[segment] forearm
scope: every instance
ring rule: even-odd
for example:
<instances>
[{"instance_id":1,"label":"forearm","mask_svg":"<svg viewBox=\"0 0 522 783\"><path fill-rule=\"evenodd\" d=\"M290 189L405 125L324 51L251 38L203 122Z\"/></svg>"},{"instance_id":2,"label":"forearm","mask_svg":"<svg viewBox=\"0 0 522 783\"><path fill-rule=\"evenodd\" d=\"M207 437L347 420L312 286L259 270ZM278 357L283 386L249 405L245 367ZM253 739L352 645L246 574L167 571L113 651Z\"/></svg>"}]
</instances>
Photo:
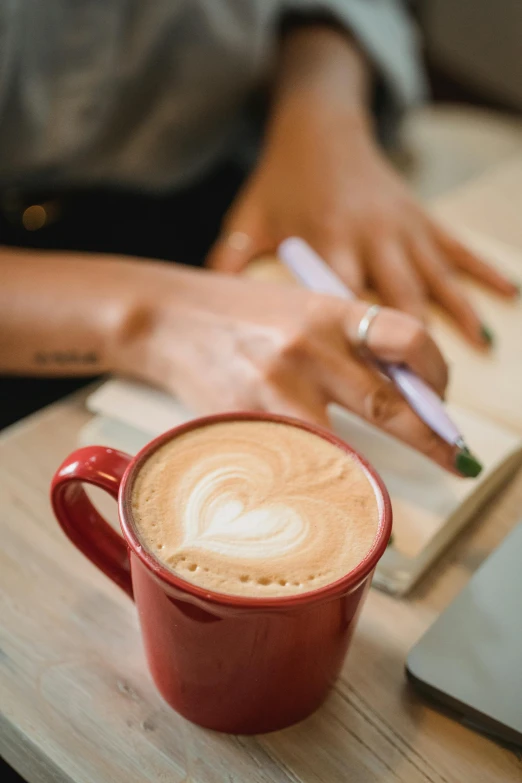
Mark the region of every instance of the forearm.
<instances>
[{"instance_id":1,"label":"forearm","mask_svg":"<svg viewBox=\"0 0 522 783\"><path fill-rule=\"evenodd\" d=\"M282 37L273 108L273 115L276 119L287 107L298 102L313 103L317 108L329 111L333 108L344 116L353 118L354 123L368 126L370 121L369 98L372 77L370 65L349 33L335 27L321 24L292 28Z\"/></svg>"},{"instance_id":2,"label":"forearm","mask_svg":"<svg viewBox=\"0 0 522 783\"><path fill-rule=\"evenodd\" d=\"M0 254L0 372L12 374L77 376L97 374L113 369L115 351L132 309L132 295L125 281L128 276L128 262L71 254L44 253L2 248Z\"/></svg>"}]
</instances>

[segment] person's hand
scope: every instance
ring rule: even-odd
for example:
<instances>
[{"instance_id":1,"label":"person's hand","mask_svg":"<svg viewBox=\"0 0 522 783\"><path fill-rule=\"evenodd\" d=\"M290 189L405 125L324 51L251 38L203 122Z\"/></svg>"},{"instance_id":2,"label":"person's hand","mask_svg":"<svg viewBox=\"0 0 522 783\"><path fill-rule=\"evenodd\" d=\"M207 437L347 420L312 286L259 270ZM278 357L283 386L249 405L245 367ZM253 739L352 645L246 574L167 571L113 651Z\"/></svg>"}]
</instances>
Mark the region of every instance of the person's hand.
<instances>
[{"instance_id":1,"label":"person's hand","mask_svg":"<svg viewBox=\"0 0 522 783\"><path fill-rule=\"evenodd\" d=\"M431 457L449 470L454 470L455 451L434 434L413 412L391 383L361 361L353 346L359 322L369 306L362 301L351 302L311 293L290 285L275 285L215 274L179 270L152 263L139 273L135 304L114 351L114 371L141 378L177 395L194 413L205 414L231 410L271 411L327 426L327 403L336 402ZM437 347L420 322L407 315L384 307L372 322L367 345L379 359L406 363L442 395L447 383L447 367Z\"/></svg>"},{"instance_id":2,"label":"person's hand","mask_svg":"<svg viewBox=\"0 0 522 783\"><path fill-rule=\"evenodd\" d=\"M302 237L322 256L353 291L360 296L371 286L385 303L423 319L428 299L434 300L447 312L470 341L481 347L490 341L487 329L459 284L458 273L468 274L499 294L509 297L517 296L517 287L435 223L416 201L378 148L364 119L351 109L347 112L334 90L294 89L277 106L259 163L225 220L222 235L210 254L208 264L215 269L234 273L240 271L252 258L267 252L274 252L281 240L294 235Z\"/></svg>"}]
</instances>

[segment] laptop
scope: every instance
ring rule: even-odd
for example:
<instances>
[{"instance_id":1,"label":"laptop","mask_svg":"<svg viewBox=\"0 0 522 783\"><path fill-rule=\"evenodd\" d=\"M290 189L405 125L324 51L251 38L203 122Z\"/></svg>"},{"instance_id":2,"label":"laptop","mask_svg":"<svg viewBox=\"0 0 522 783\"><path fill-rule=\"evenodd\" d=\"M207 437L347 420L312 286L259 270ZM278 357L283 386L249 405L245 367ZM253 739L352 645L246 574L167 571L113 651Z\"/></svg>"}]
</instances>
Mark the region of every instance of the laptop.
<instances>
[{"instance_id":1,"label":"laptop","mask_svg":"<svg viewBox=\"0 0 522 783\"><path fill-rule=\"evenodd\" d=\"M506 744L522 747L522 523L519 523L476 572L468 584L409 653L406 666L407 676L417 690L436 704L440 704L460 722Z\"/></svg>"}]
</instances>

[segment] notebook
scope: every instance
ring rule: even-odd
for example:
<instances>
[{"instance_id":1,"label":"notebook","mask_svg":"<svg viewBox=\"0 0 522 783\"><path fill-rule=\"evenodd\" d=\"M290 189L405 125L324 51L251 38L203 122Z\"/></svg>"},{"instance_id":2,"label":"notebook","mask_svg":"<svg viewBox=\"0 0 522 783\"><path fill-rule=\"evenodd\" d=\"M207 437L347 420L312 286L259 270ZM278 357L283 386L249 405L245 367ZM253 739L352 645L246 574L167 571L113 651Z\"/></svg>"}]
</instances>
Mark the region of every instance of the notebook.
<instances>
[{"instance_id":1,"label":"notebook","mask_svg":"<svg viewBox=\"0 0 522 783\"><path fill-rule=\"evenodd\" d=\"M440 313L433 312L433 331L450 363L451 383L448 397L450 413L463 432L472 450L479 455L484 465L482 475L476 480L464 480L450 475L410 448L335 405L330 406L329 413L333 430L366 457L380 473L390 493L394 514L393 541L378 565L373 584L395 595L405 594L491 495L505 483L522 462L522 304L497 298L473 283L466 284L485 321L495 332L497 339L492 354L481 353L470 347ZM97 389L87 400L88 407L96 415L81 432L81 444L99 443L134 453L154 436L193 417L192 413L167 394L142 384L113 378ZM522 279L522 254L509 246L475 234L466 234L466 241L515 279ZM252 278L290 281L289 273L273 259L261 259L250 267L249 274Z\"/></svg>"}]
</instances>

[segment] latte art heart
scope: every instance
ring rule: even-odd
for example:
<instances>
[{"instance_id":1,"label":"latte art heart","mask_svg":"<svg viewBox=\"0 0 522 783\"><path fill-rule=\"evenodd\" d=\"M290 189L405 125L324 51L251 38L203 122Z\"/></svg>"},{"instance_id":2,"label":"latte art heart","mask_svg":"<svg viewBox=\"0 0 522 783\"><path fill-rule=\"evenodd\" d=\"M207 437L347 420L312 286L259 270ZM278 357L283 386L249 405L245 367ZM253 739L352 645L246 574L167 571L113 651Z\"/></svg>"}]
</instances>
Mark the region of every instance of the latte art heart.
<instances>
[{"instance_id":1,"label":"latte art heart","mask_svg":"<svg viewBox=\"0 0 522 783\"><path fill-rule=\"evenodd\" d=\"M181 546L207 549L231 557L253 559L280 556L300 545L307 535L307 524L294 509L282 503L268 503L257 508L245 509L244 503L233 494L220 488L236 483L241 486L245 472L238 468L228 467L209 472L193 486L183 516L184 538Z\"/></svg>"},{"instance_id":2,"label":"latte art heart","mask_svg":"<svg viewBox=\"0 0 522 783\"><path fill-rule=\"evenodd\" d=\"M182 578L214 591L255 596L285 595L315 589L338 579L362 560L371 548L379 523L379 509L373 486L364 467L328 440L294 426L265 421L228 421L202 426L177 437L154 452L140 469L132 490L132 505L137 531L145 547Z\"/></svg>"}]
</instances>

